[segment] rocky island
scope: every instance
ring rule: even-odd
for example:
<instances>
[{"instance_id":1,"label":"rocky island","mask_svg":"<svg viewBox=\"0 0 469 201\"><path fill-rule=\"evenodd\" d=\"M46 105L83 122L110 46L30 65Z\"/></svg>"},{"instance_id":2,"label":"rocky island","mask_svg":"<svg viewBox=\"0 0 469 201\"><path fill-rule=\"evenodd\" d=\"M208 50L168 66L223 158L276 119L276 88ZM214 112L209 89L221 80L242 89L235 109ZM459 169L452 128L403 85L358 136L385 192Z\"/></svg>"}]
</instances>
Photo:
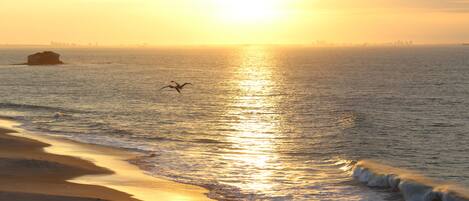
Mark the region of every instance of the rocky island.
<instances>
[{"instance_id":1,"label":"rocky island","mask_svg":"<svg viewBox=\"0 0 469 201\"><path fill-rule=\"evenodd\" d=\"M60 59L60 54L50 51L46 51L42 52L39 52L28 56L28 60L26 64L29 65L54 65L63 64L63 63Z\"/></svg>"}]
</instances>

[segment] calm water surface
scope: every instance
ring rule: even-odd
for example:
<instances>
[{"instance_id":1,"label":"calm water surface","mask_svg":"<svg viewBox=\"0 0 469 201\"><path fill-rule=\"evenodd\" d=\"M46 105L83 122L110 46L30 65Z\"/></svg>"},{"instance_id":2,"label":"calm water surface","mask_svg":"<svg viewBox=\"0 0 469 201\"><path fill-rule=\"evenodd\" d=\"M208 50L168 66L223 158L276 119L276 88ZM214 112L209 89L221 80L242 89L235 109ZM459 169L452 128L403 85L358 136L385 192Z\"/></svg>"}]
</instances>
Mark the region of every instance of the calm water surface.
<instances>
[{"instance_id":1,"label":"calm water surface","mask_svg":"<svg viewBox=\"0 0 469 201\"><path fill-rule=\"evenodd\" d=\"M469 47L345 48L281 48L246 46L233 48L155 49L58 49L67 65L34 67L8 65L23 62L26 55L40 50L32 49L0 49L0 115L14 117L24 123L26 128L34 131L63 136L81 141L127 148L146 153L147 157L134 161L152 174L207 187L212 190L209 196L226 200L403 200L396 193L368 188L351 179L349 168L352 162L362 159L373 159L399 167L411 169L438 180L452 181L469 186L469 107ZM184 88L182 95L170 89L158 90L172 80L194 84ZM54 119L56 111L64 115Z\"/></svg>"}]
</instances>

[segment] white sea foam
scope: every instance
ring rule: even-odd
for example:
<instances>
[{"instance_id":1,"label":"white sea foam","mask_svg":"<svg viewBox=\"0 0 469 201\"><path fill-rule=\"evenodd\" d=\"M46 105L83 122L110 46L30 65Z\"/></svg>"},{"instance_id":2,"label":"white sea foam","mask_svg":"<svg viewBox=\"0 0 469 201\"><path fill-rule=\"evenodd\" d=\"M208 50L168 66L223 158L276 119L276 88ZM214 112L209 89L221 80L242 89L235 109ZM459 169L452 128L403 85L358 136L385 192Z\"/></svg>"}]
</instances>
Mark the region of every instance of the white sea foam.
<instances>
[{"instance_id":1,"label":"white sea foam","mask_svg":"<svg viewBox=\"0 0 469 201\"><path fill-rule=\"evenodd\" d=\"M411 171L393 167L376 162L374 161L365 160L357 162L353 170L353 177L370 187L385 188L395 191L397 191L401 193L406 201L469 201L469 191L460 186L454 184L441 182L437 182Z\"/></svg>"}]
</instances>

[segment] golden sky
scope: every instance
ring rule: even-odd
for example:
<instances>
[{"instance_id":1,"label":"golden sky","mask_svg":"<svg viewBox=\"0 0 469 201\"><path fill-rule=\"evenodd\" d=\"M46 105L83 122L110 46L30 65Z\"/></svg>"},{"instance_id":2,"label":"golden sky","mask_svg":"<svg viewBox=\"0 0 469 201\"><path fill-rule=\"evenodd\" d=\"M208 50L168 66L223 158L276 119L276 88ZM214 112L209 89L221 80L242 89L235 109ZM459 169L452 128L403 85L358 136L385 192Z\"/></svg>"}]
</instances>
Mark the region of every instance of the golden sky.
<instances>
[{"instance_id":1,"label":"golden sky","mask_svg":"<svg viewBox=\"0 0 469 201\"><path fill-rule=\"evenodd\" d=\"M469 42L469 0L326 0L322 1L318 0L0 0L0 44L47 44L51 41L85 44L96 43L108 45L131 44L170 45L229 44L309 44L318 40L340 43L387 42L398 40L412 40L418 43L450 43Z\"/></svg>"}]
</instances>

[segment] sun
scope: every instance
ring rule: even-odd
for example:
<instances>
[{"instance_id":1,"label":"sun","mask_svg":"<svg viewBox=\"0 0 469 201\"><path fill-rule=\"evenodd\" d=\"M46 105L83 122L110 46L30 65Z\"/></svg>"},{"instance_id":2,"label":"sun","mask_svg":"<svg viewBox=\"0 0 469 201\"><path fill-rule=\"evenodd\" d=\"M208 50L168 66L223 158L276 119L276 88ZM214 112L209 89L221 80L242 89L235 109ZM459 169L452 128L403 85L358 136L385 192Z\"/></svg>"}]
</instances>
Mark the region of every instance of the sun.
<instances>
[{"instance_id":1,"label":"sun","mask_svg":"<svg viewBox=\"0 0 469 201\"><path fill-rule=\"evenodd\" d=\"M215 2L221 18L230 22L241 23L256 23L261 22L272 21L280 16L280 0L215 0Z\"/></svg>"}]
</instances>

